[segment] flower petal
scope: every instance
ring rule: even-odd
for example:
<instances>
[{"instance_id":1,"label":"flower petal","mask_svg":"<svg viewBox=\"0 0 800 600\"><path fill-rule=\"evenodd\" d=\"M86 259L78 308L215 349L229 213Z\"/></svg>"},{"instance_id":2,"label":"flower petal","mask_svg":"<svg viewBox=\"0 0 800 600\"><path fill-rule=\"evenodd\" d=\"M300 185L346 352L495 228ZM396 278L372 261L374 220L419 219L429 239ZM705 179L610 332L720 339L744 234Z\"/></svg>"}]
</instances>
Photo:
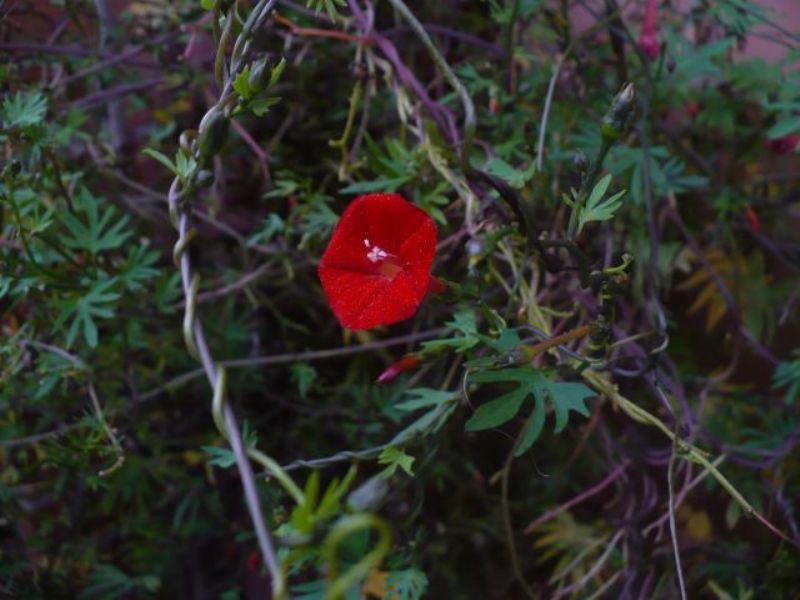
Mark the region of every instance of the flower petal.
<instances>
[{"instance_id":1,"label":"flower petal","mask_svg":"<svg viewBox=\"0 0 800 600\"><path fill-rule=\"evenodd\" d=\"M335 229L331 241L320 262L319 275L330 305L342 325L351 329L363 329L396 322L413 316L427 289L436 243L436 227L429 215L396 194L374 194L357 198L346 209Z\"/></svg>"}]
</instances>

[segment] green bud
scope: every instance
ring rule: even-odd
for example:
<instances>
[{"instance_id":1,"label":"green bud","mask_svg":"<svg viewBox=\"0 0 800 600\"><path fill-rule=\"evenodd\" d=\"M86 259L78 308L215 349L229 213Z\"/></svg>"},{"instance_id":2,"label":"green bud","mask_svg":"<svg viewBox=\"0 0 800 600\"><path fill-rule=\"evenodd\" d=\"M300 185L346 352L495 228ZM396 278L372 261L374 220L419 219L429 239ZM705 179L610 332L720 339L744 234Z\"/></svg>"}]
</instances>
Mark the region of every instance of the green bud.
<instances>
[{"instance_id":1,"label":"green bud","mask_svg":"<svg viewBox=\"0 0 800 600\"><path fill-rule=\"evenodd\" d=\"M614 98L608 111L603 117L601 125L601 131L603 138L607 141L615 141L625 135L630 127L635 113L635 93L633 84L628 83Z\"/></svg>"},{"instance_id":2,"label":"green bud","mask_svg":"<svg viewBox=\"0 0 800 600\"><path fill-rule=\"evenodd\" d=\"M251 65L248 79L248 83L251 90L256 93L265 89L269 84L271 76L271 71L267 59L261 59Z\"/></svg>"},{"instance_id":3,"label":"green bud","mask_svg":"<svg viewBox=\"0 0 800 600\"><path fill-rule=\"evenodd\" d=\"M578 172L583 173L587 171L590 165L589 160L586 154L583 151L579 150L574 154L574 163L575 167Z\"/></svg>"},{"instance_id":4,"label":"green bud","mask_svg":"<svg viewBox=\"0 0 800 600\"><path fill-rule=\"evenodd\" d=\"M221 109L214 108L205 115L199 126L199 139L198 146L201 165L207 164L207 161L220 151L227 137L228 127L228 120Z\"/></svg>"}]
</instances>

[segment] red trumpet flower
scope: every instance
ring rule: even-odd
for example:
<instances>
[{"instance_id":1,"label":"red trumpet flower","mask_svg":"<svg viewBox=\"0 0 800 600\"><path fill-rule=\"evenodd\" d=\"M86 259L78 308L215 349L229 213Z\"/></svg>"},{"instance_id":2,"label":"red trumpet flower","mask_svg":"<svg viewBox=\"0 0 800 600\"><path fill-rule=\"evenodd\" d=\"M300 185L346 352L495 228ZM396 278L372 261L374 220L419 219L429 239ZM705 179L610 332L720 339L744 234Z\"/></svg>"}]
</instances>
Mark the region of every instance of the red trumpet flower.
<instances>
[{"instance_id":1,"label":"red trumpet flower","mask_svg":"<svg viewBox=\"0 0 800 600\"><path fill-rule=\"evenodd\" d=\"M437 230L432 218L397 194L371 194L357 198L347 207L335 229L331 241L320 262L319 273L324 291L335 315L343 326L352 330L362 330L393 323L412 317L429 288L430 272L437 240Z\"/></svg>"}]
</instances>

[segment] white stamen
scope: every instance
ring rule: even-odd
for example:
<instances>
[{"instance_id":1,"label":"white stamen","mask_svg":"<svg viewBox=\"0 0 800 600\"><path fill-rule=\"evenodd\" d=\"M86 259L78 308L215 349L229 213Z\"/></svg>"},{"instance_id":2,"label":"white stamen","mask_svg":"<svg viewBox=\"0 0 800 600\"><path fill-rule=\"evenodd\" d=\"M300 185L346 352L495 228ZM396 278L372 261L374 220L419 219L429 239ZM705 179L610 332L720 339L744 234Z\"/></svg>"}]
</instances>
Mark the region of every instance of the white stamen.
<instances>
[{"instance_id":1,"label":"white stamen","mask_svg":"<svg viewBox=\"0 0 800 600\"><path fill-rule=\"evenodd\" d=\"M388 258L388 253L377 246L373 246L369 253L368 252L367 257L371 262L375 263L381 260Z\"/></svg>"}]
</instances>

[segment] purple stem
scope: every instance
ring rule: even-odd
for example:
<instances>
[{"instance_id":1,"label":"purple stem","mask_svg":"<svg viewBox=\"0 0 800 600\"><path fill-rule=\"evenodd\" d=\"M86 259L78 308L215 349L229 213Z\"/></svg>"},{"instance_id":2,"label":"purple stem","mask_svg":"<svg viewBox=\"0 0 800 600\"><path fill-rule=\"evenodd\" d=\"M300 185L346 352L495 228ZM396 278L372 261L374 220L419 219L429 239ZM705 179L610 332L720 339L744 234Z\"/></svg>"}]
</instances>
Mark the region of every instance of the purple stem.
<instances>
[{"instance_id":1,"label":"purple stem","mask_svg":"<svg viewBox=\"0 0 800 600\"><path fill-rule=\"evenodd\" d=\"M433 34L454 39L487 51L495 55L504 55L501 45L486 41L478 37L443 26L432 24L423 24L425 29L429 32ZM396 27L396 28L388 29L381 32L385 37L393 37L413 33L410 27Z\"/></svg>"},{"instance_id":2,"label":"purple stem","mask_svg":"<svg viewBox=\"0 0 800 600\"><path fill-rule=\"evenodd\" d=\"M579 494L568 501L546 512L531 523L526 528L525 533L529 533L538 526L550 520L560 513L584 501L600 492L622 475L630 463L627 459L623 463L618 466L602 480L590 488Z\"/></svg>"},{"instance_id":3,"label":"purple stem","mask_svg":"<svg viewBox=\"0 0 800 600\"><path fill-rule=\"evenodd\" d=\"M368 35L394 68L401 83L408 88L418 97L441 131L448 141L457 145L460 140L454 113L432 99L425 88L403 62L395 45L381 33L370 31L371 25L366 13L360 8L355 0L348 0L348 4L364 34Z\"/></svg>"}]
</instances>

